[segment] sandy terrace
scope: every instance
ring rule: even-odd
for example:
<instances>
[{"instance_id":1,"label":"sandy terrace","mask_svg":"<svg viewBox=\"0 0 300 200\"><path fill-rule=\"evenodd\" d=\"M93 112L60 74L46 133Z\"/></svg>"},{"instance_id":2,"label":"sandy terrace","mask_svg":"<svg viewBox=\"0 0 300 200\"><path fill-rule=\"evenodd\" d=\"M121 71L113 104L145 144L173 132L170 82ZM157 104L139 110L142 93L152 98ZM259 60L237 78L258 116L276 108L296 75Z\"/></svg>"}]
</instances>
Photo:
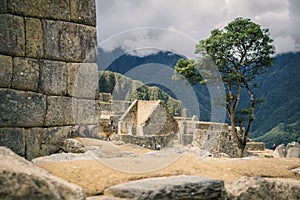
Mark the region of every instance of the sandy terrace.
<instances>
[{"instance_id":1,"label":"sandy terrace","mask_svg":"<svg viewBox=\"0 0 300 200\"><path fill-rule=\"evenodd\" d=\"M152 177L157 177L186 174L187 175L199 175L224 180L224 183L236 180L243 176L255 176L289 178L295 179L300 181L300 176L295 174L290 170L300 166L300 159L294 158L245 158L241 159L219 158L202 158L194 154L188 153L177 155L168 153L157 157L153 156L142 157L123 157L96 159L80 160L40 163L38 166L47 170L52 174L82 187L88 196L98 195L102 194L106 188L119 183L140 179ZM151 153L151 151L128 145L117 146L117 150L127 151L131 151L142 155ZM116 152L115 146L108 146L104 145L106 150L112 149Z\"/></svg>"}]
</instances>

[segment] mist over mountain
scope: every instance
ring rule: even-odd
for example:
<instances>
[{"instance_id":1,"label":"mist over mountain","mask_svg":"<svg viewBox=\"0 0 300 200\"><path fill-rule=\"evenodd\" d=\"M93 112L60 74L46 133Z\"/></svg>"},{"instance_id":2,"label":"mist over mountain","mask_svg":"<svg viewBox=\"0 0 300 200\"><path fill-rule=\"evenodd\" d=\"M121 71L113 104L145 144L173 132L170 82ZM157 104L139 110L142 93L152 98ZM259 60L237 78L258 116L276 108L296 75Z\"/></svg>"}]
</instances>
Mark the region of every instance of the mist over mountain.
<instances>
[{"instance_id":1,"label":"mist over mountain","mask_svg":"<svg viewBox=\"0 0 300 200\"><path fill-rule=\"evenodd\" d=\"M266 142L268 147L273 143L286 143L293 140L300 141L300 52L296 53L289 53L277 55L274 60L273 66L269 68L269 71L256 77L256 83L260 86L255 91L255 96L264 98L264 103L260 104L256 107L255 119L250 137L258 140ZM106 53L99 49L99 54L98 65L100 70L108 70L122 74L136 80L139 80L150 86L156 86L172 97L176 99L176 93L163 84L159 84L157 80L152 82L148 77L155 76L155 73L162 73L156 69L166 68L170 68L169 71L172 71L178 59L186 57L168 52L161 51L153 54L143 56L133 55L125 53L119 48L110 53ZM199 103L200 120L206 121L210 121L212 103L209 92L206 86L198 85L192 87ZM190 115L198 113L193 113L194 107L182 104L188 109ZM161 79L167 79L171 82L172 76L168 74ZM141 70L143 67L148 69L148 71ZM247 102L241 102L242 105Z\"/></svg>"},{"instance_id":2,"label":"mist over mountain","mask_svg":"<svg viewBox=\"0 0 300 200\"><path fill-rule=\"evenodd\" d=\"M99 48L98 51L99 56L98 57L97 63L101 71L107 70L120 73L120 74L124 74L130 70L138 66L151 63L159 63L159 64L168 66L173 68L173 67L180 58L187 58L185 57L180 55L165 51L160 51L144 56L140 56L145 54L149 52L147 51L152 51L147 49L143 50L139 50L139 52L141 51L145 51L144 54L138 54L134 52L123 52L122 49L118 48L114 50L111 52L106 52Z\"/></svg>"}]
</instances>

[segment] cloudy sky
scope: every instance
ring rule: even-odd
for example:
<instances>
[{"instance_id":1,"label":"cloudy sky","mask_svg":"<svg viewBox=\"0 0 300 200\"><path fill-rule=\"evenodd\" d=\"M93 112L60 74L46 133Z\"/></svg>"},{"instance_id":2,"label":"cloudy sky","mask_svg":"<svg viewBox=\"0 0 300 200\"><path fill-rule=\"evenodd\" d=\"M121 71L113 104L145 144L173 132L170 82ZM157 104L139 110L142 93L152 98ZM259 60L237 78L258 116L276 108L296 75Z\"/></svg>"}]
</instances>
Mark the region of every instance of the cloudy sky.
<instances>
[{"instance_id":1,"label":"cloudy sky","mask_svg":"<svg viewBox=\"0 0 300 200\"><path fill-rule=\"evenodd\" d=\"M222 28L229 22L238 17L242 17L249 18L256 23L260 24L264 28L269 28L271 36L277 49L277 53L300 50L300 29L299 25L300 13L300 0L97 0L97 16L98 44L105 49L110 51L117 47L120 47L126 50L143 49L149 49L153 48L164 49L179 51L188 51L189 48L193 48L195 42L208 37L212 29L217 28ZM183 44L191 42L189 46Z\"/></svg>"}]
</instances>

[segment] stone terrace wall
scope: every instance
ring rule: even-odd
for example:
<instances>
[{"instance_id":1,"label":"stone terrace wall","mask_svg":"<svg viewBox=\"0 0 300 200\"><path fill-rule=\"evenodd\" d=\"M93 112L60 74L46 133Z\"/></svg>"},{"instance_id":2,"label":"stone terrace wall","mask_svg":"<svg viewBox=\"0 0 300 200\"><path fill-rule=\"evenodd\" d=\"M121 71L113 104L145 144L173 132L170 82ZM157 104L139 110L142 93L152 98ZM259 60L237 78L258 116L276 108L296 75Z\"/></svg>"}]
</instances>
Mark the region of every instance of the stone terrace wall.
<instances>
[{"instance_id":1,"label":"stone terrace wall","mask_svg":"<svg viewBox=\"0 0 300 200\"><path fill-rule=\"evenodd\" d=\"M155 150L156 149L158 144L163 148L167 146L172 143L173 140L176 135L172 134L164 135L160 135L144 136L140 136L128 135L120 134L118 139L123 142L128 143L135 144L141 146L145 145L145 147L151 149Z\"/></svg>"},{"instance_id":2,"label":"stone terrace wall","mask_svg":"<svg viewBox=\"0 0 300 200\"><path fill-rule=\"evenodd\" d=\"M98 79L96 61L97 53L95 0L82 1L78 0L1 0L0 11L0 111L0 144L8 147L17 153L29 159L58 151L58 145L64 138L73 136L75 124L93 124L97 122L96 116L95 101Z\"/></svg>"},{"instance_id":3,"label":"stone terrace wall","mask_svg":"<svg viewBox=\"0 0 300 200\"><path fill-rule=\"evenodd\" d=\"M245 149L245 150L254 151L264 151L265 149L265 143L263 142L247 142Z\"/></svg>"}]
</instances>

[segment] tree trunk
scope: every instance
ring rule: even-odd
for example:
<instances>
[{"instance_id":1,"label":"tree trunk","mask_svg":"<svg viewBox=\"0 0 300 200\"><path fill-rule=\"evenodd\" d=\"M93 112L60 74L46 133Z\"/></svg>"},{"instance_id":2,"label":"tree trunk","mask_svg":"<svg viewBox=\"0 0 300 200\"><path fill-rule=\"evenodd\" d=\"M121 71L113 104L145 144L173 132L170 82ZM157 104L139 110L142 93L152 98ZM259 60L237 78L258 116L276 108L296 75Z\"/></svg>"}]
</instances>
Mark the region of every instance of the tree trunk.
<instances>
[{"instance_id":1,"label":"tree trunk","mask_svg":"<svg viewBox=\"0 0 300 200\"><path fill-rule=\"evenodd\" d=\"M246 137L244 140L240 139L239 140L237 144L237 155L240 159L241 158L243 157L243 153L245 149L246 145Z\"/></svg>"},{"instance_id":2,"label":"tree trunk","mask_svg":"<svg viewBox=\"0 0 300 200\"><path fill-rule=\"evenodd\" d=\"M229 105L230 105L229 109L229 113L232 132L233 140L236 143L237 147L237 156L241 158L242 156L243 158L243 152L245 148L246 144L246 140L244 138L244 133L241 129L239 133L236 129L235 122L235 114L236 110L238 107L240 96L241 90L241 86L239 82L238 84L238 89L236 99L234 102L233 97L232 89L230 84L228 84L228 89L230 97L230 100ZM240 133L242 133L242 137L240 137Z\"/></svg>"}]
</instances>

